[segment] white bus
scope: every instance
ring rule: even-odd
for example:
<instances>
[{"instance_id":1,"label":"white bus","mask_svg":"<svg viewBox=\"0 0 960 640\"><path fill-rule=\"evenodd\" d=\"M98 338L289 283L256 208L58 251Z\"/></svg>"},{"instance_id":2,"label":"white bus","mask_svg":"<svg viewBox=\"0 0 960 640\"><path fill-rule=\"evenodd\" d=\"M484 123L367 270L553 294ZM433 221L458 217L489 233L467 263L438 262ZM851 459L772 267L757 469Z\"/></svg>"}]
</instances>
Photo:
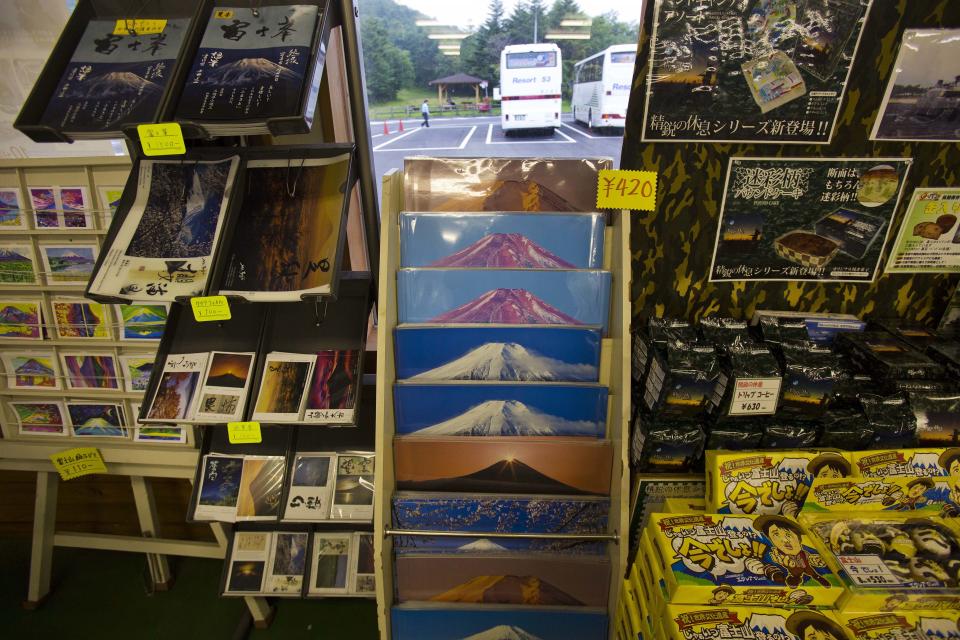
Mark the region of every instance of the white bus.
<instances>
[{"instance_id":1,"label":"white bus","mask_svg":"<svg viewBox=\"0 0 960 640\"><path fill-rule=\"evenodd\" d=\"M627 108L633 76L633 72L636 55L636 43L612 46L579 62L574 65L571 104L574 120L585 123L588 127L613 127L624 128Z\"/></svg>"},{"instance_id":2,"label":"white bus","mask_svg":"<svg viewBox=\"0 0 960 640\"><path fill-rule=\"evenodd\" d=\"M505 132L521 129L546 128L556 129L560 127L562 78L561 52L557 44L538 44L508 45L502 50L500 67L501 125Z\"/></svg>"}]
</instances>

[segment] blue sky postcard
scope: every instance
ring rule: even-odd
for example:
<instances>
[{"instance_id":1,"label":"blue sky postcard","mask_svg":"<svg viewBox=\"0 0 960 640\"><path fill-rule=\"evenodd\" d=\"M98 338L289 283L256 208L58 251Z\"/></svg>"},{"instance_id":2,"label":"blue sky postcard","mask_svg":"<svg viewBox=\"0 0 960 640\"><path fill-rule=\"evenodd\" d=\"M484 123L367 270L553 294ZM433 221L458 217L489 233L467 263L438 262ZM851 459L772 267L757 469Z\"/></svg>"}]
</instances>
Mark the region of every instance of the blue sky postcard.
<instances>
[{"instance_id":1,"label":"blue sky postcard","mask_svg":"<svg viewBox=\"0 0 960 640\"><path fill-rule=\"evenodd\" d=\"M396 605L391 610L392 632L395 640L607 640L607 609L517 606L469 605L440 607L421 604Z\"/></svg>"},{"instance_id":2,"label":"blue sky postcard","mask_svg":"<svg viewBox=\"0 0 960 640\"><path fill-rule=\"evenodd\" d=\"M401 219L401 267L571 269L599 269L603 264L604 219L602 214L538 213L403 213Z\"/></svg>"},{"instance_id":3,"label":"blue sky postcard","mask_svg":"<svg viewBox=\"0 0 960 640\"><path fill-rule=\"evenodd\" d=\"M570 382L597 382L599 374L601 331L594 328L543 326L521 327L432 327L400 326L395 331L395 359L397 378L418 381L481 380Z\"/></svg>"},{"instance_id":4,"label":"blue sky postcard","mask_svg":"<svg viewBox=\"0 0 960 640\"><path fill-rule=\"evenodd\" d=\"M437 436L571 436L602 438L606 434L607 387L599 385L542 383L532 384L469 383L435 384L401 383L394 386L396 433L400 435Z\"/></svg>"},{"instance_id":5,"label":"blue sky postcard","mask_svg":"<svg viewBox=\"0 0 960 640\"><path fill-rule=\"evenodd\" d=\"M128 434L124 426L125 420L123 406L118 404L90 402L71 402L67 401L66 406L74 436L99 437L126 438Z\"/></svg>"},{"instance_id":6,"label":"blue sky postcard","mask_svg":"<svg viewBox=\"0 0 960 640\"><path fill-rule=\"evenodd\" d=\"M400 323L461 324L601 325L606 329L609 310L611 276L610 272L583 270L533 270L401 269L398 273L398 310Z\"/></svg>"}]
</instances>

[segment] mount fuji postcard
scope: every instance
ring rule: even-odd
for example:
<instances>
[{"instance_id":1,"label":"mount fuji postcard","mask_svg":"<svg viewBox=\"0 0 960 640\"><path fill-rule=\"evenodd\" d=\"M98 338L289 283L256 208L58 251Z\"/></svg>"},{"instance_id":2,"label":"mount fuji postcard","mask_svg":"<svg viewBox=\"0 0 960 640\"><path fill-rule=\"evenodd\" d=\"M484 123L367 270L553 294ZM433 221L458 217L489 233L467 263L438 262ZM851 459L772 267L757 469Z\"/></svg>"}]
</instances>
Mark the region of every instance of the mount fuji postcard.
<instances>
[{"instance_id":1,"label":"mount fuji postcard","mask_svg":"<svg viewBox=\"0 0 960 640\"><path fill-rule=\"evenodd\" d=\"M480 554L498 553L503 554L528 555L540 553L553 554L602 556L607 553L606 542L594 541L540 538L519 538L461 537L410 535L394 535L393 540L393 550L396 555L425 554L461 554L470 556Z\"/></svg>"},{"instance_id":2,"label":"mount fuji postcard","mask_svg":"<svg viewBox=\"0 0 960 640\"><path fill-rule=\"evenodd\" d=\"M598 269L603 267L604 221L603 214L545 213L402 213L400 219L401 267L572 269Z\"/></svg>"},{"instance_id":3,"label":"mount fuji postcard","mask_svg":"<svg viewBox=\"0 0 960 640\"><path fill-rule=\"evenodd\" d=\"M606 432L606 421L608 390L606 386L592 385L542 383L525 384L465 383L430 384L401 383L394 385L396 433L400 435L433 436L569 436L603 438Z\"/></svg>"},{"instance_id":4,"label":"mount fuji postcard","mask_svg":"<svg viewBox=\"0 0 960 640\"><path fill-rule=\"evenodd\" d=\"M401 490L419 491L575 495L608 495L612 460L610 442L561 437L501 437L467 438L401 436L393 438L396 486Z\"/></svg>"},{"instance_id":5,"label":"mount fuji postcard","mask_svg":"<svg viewBox=\"0 0 960 640\"><path fill-rule=\"evenodd\" d=\"M605 331L608 318L611 277L610 272L591 270L521 270L413 269L401 269L397 274L399 323L462 324L602 325Z\"/></svg>"},{"instance_id":6,"label":"mount fuji postcard","mask_svg":"<svg viewBox=\"0 0 960 640\"><path fill-rule=\"evenodd\" d=\"M459 380L537 381L548 382L597 382L599 374L601 331L594 328L573 328L552 326L534 327L431 327L402 326L395 329L395 363L397 379L424 382Z\"/></svg>"},{"instance_id":7,"label":"mount fuji postcard","mask_svg":"<svg viewBox=\"0 0 960 640\"><path fill-rule=\"evenodd\" d=\"M391 610L392 629L394 640L606 640L608 624L607 609L517 606L477 605L443 606L411 603L393 606Z\"/></svg>"}]
</instances>

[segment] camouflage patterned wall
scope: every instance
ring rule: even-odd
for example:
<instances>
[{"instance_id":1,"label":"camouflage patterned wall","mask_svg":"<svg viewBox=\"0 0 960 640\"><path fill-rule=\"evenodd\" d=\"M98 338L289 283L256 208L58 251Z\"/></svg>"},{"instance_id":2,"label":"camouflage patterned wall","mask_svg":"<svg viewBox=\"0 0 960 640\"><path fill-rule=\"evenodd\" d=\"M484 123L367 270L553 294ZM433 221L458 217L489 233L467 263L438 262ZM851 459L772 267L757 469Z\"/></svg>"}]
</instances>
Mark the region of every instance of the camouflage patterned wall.
<instances>
[{"instance_id":1,"label":"camouflage patterned wall","mask_svg":"<svg viewBox=\"0 0 960 640\"><path fill-rule=\"evenodd\" d=\"M907 28L936 27L960 27L960 0L875 0L867 22L833 141L830 145L648 144L640 142L654 0L646 0L621 168L658 171L660 183L655 213L635 212L631 242L633 254L633 307L635 316L666 315L693 319L712 314L748 318L756 308L854 313L862 317L902 317L930 324L937 323L957 282L956 276L916 275L881 276L872 284L827 284L788 282L751 283L747 282L708 282L728 160L732 156L865 157L911 157L915 159L894 226L898 230L909 197L916 186L960 186L960 145L935 143L872 143L868 137L883 97L903 31Z\"/></svg>"}]
</instances>

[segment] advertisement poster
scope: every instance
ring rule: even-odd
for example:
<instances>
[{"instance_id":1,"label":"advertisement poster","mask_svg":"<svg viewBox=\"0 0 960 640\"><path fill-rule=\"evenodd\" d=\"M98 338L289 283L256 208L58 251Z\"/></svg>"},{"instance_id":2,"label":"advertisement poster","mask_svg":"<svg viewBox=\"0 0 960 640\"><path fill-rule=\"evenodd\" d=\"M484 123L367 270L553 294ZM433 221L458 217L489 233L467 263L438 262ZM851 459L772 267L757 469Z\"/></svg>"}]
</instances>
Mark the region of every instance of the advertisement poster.
<instances>
[{"instance_id":1,"label":"advertisement poster","mask_svg":"<svg viewBox=\"0 0 960 640\"><path fill-rule=\"evenodd\" d=\"M732 158L729 165L711 269L711 281L783 281L872 282L878 273L881 256L912 160L908 158L825 158L807 159L785 158Z\"/></svg>"},{"instance_id":2,"label":"advertisement poster","mask_svg":"<svg viewBox=\"0 0 960 640\"><path fill-rule=\"evenodd\" d=\"M890 255L886 268L886 273L960 273L960 226L957 221L960 214L960 188L918 188L914 192Z\"/></svg>"},{"instance_id":3,"label":"advertisement poster","mask_svg":"<svg viewBox=\"0 0 960 640\"><path fill-rule=\"evenodd\" d=\"M904 32L896 63L871 135L871 140L896 140L952 142L960 140L960 29L909 29Z\"/></svg>"},{"instance_id":4,"label":"advertisement poster","mask_svg":"<svg viewBox=\"0 0 960 640\"><path fill-rule=\"evenodd\" d=\"M688 141L829 144L872 0L656 0L642 140L650 142L678 142Z\"/></svg>"}]
</instances>

